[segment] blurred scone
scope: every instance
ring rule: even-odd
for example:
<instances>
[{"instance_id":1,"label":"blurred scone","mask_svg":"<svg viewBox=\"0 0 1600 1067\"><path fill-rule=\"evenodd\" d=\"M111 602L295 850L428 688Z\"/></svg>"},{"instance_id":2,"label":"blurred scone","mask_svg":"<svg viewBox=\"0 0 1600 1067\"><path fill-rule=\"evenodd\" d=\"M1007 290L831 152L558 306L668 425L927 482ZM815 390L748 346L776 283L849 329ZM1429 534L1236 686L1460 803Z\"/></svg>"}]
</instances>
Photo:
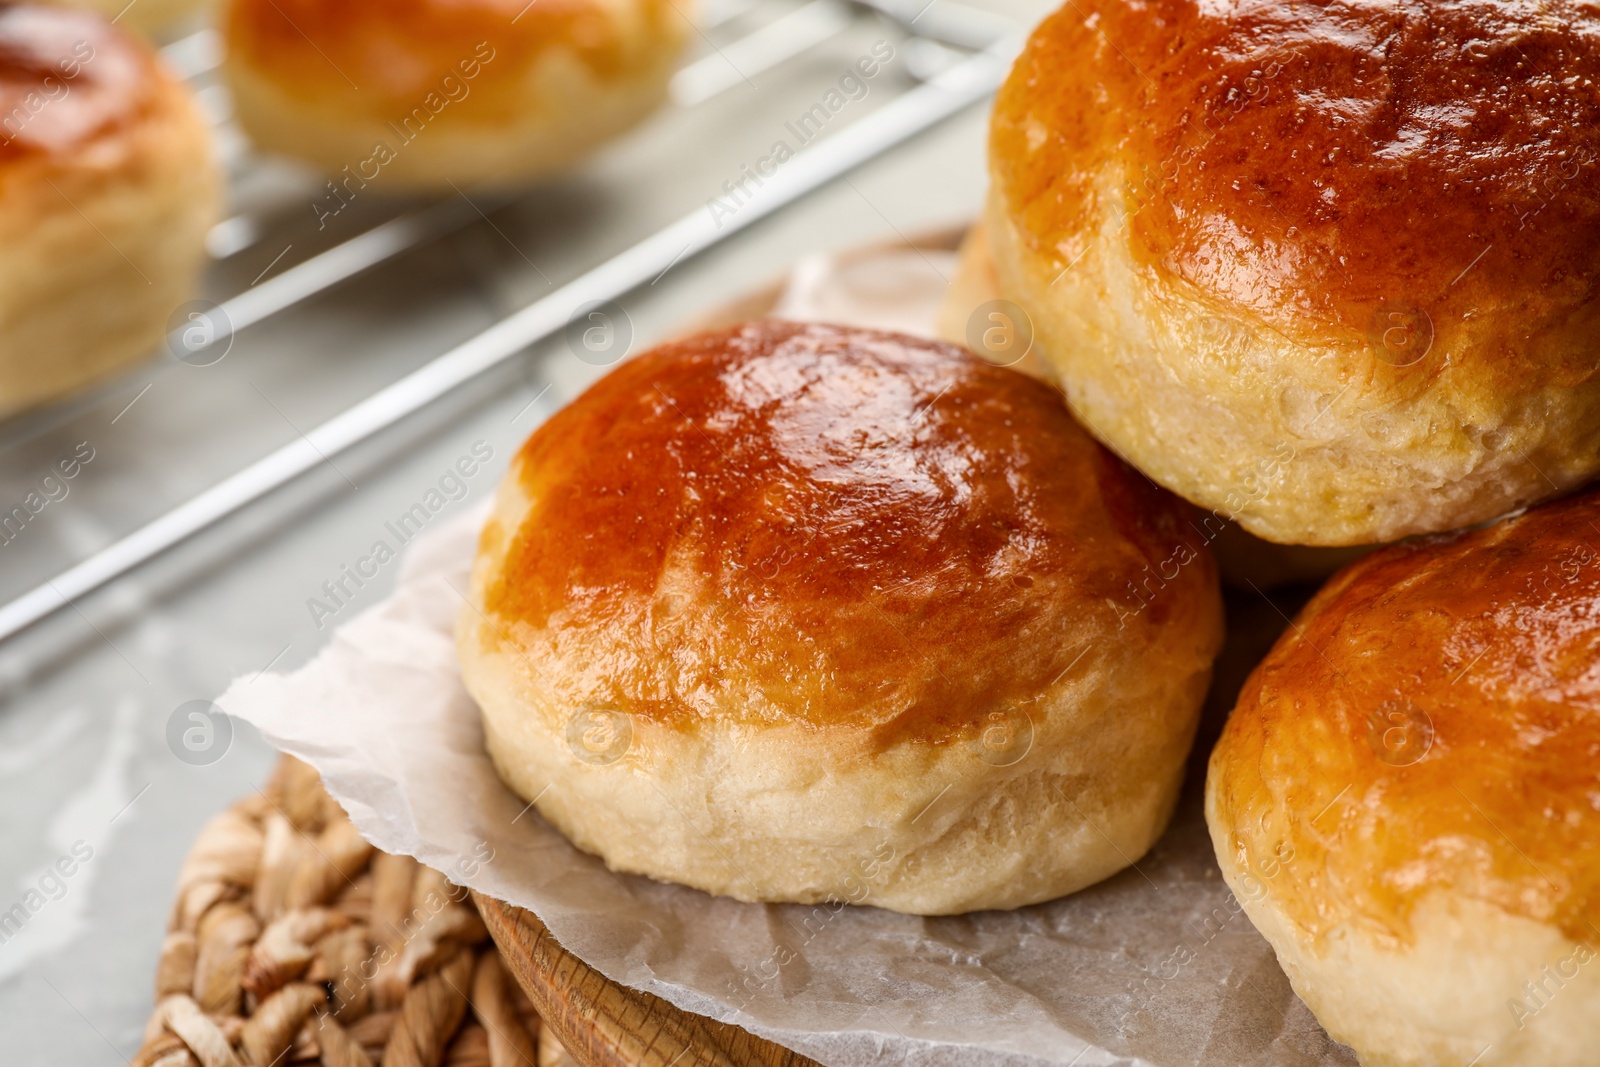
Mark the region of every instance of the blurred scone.
<instances>
[{"instance_id":1,"label":"blurred scone","mask_svg":"<svg viewBox=\"0 0 1600 1067\"><path fill-rule=\"evenodd\" d=\"M258 146L308 161L332 175L330 212L365 189L449 188L451 183L502 185L526 181L567 166L650 113L665 99L666 86L690 27L670 0L407 0L374 4L343 0L232 0L226 14L227 70L241 123Z\"/></svg>"},{"instance_id":2,"label":"blurred scone","mask_svg":"<svg viewBox=\"0 0 1600 1067\"><path fill-rule=\"evenodd\" d=\"M1592 493L1541 507L1488 528L1386 548L1348 567L1317 595L1248 681L1209 764L1207 817L1222 872L1253 922L1274 948L1296 991L1333 1036L1355 1048L1365 1067L1592 1067L1600 1054L1600 549L1600 497Z\"/></svg>"},{"instance_id":3,"label":"blurred scone","mask_svg":"<svg viewBox=\"0 0 1600 1067\"><path fill-rule=\"evenodd\" d=\"M850 901L928 915L1013 907L1053 898L1105 878L1144 854L1169 820L1221 630L1215 568L1186 523L1187 509L1092 442L1049 387L939 342L854 328L767 321L665 345L622 365L540 428L516 456L482 536L458 636L464 682L483 710L489 749L504 779L578 846L602 856L610 866L753 901Z\"/></svg>"},{"instance_id":4,"label":"blurred scone","mask_svg":"<svg viewBox=\"0 0 1600 1067\"><path fill-rule=\"evenodd\" d=\"M991 127L989 225L1001 289L1030 312L1045 357L1056 365L1074 411L1089 430L1161 484L1275 542L1333 545L1369 543L1470 525L1581 484L1600 471L1600 96L1600 9L1566 0L1548 5L1473 2L1205 4L1195 0L1075 0L1039 25L997 97Z\"/></svg>"},{"instance_id":5,"label":"blurred scone","mask_svg":"<svg viewBox=\"0 0 1600 1067\"><path fill-rule=\"evenodd\" d=\"M220 184L211 158L207 126L184 87L168 75L148 48L90 12L53 7L0 4L0 249L0 414L52 398L149 355L162 340L169 317L190 295L203 260L205 235L216 214Z\"/></svg>"}]
</instances>

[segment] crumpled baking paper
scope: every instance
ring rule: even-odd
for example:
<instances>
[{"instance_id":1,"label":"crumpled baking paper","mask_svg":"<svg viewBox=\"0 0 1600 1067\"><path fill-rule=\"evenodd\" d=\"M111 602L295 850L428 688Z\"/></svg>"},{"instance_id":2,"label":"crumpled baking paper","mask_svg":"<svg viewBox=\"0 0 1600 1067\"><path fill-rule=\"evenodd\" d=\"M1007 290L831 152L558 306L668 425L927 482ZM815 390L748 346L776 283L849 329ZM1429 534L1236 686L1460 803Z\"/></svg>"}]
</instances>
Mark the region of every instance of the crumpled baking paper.
<instances>
[{"instance_id":1,"label":"crumpled baking paper","mask_svg":"<svg viewBox=\"0 0 1600 1067\"><path fill-rule=\"evenodd\" d=\"M1172 827L1135 867L1065 899L1015 911L923 919L867 907L748 904L608 870L601 861L574 848L499 780L485 752L478 711L459 681L452 631L462 605L483 508L414 540L392 597L339 629L317 659L292 674L238 679L219 700L226 712L254 723L271 743L314 765L365 836L382 850L414 856L469 887L536 912L562 944L615 982L654 993L685 1009L734 1023L835 1067L1060 1064L1076 1067L1271 1067L1357 1063L1352 1053L1326 1037L1221 879L1203 823L1197 760ZM881 320L881 315L854 314L825 270L810 266L781 304L793 318L822 305L831 319ZM828 299L807 299L820 284Z\"/></svg>"}]
</instances>

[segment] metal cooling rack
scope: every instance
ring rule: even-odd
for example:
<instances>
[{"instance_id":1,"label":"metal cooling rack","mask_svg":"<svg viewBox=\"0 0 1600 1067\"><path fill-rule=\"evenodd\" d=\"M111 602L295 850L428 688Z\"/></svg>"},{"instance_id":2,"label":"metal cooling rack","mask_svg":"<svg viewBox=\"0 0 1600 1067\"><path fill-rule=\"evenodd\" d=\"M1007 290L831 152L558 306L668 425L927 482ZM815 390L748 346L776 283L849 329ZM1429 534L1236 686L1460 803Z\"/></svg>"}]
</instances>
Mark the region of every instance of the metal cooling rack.
<instances>
[{"instance_id":1,"label":"metal cooling rack","mask_svg":"<svg viewBox=\"0 0 1600 1067\"><path fill-rule=\"evenodd\" d=\"M734 213L717 217L702 204L620 249L569 271L569 279L515 308L418 366L398 369L394 380L304 429L292 423L294 438L188 492L168 486L156 513L140 522L81 526L61 544L34 545L33 555L0 570L0 642L368 438L400 421L568 325L577 310L616 299L988 95L998 85L1020 40L1020 28L1000 15L942 0L907 10L887 0L723 0L698 21L699 51L673 77L669 94L677 121L721 122L720 98L754 89L754 79L804 58L866 21L887 25L896 36L910 88L812 142L753 192L747 186ZM162 48L164 59L191 84L216 129L216 144L230 178L230 213L210 231L208 287L224 297L192 308L197 316L175 327L159 360L51 407L0 424L0 506L31 486L30 471L47 469L51 452L84 425L114 425L184 368L218 364L240 336L261 328L291 328L297 308L337 297L339 286L397 266L450 235L480 226L503 236L496 214L537 203L546 190L493 199L466 195L430 202L363 202L340 227L311 231L305 208L322 180L290 164L257 156L231 120L231 102L217 76L222 46L214 30L201 29ZM231 429L225 414L202 426L146 430L191 435L177 449L205 450ZM682 173L696 164L665 151L652 164ZM329 353L329 378L337 377L336 353Z\"/></svg>"}]
</instances>

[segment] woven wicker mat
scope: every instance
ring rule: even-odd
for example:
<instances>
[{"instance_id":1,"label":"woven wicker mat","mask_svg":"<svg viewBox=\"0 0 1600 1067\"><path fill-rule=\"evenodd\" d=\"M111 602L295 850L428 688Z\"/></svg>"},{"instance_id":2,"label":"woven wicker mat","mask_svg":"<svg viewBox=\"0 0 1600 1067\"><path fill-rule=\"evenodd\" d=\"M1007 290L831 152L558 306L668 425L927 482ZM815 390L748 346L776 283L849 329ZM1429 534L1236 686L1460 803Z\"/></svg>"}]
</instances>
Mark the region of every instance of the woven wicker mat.
<instances>
[{"instance_id":1,"label":"woven wicker mat","mask_svg":"<svg viewBox=\"0 0 1600 1067\"><path fill-rule=\"evenodd\" d=\"M365 842L310 766L285 756L264 791L233 806L205 826L183 865L156 976L156 1006L131 1067L290 1067L318 1063L334 1067L573 1067L572 1061L512 979L466 892L410 858L382 853Z\"/></svg>"}]
</instances>

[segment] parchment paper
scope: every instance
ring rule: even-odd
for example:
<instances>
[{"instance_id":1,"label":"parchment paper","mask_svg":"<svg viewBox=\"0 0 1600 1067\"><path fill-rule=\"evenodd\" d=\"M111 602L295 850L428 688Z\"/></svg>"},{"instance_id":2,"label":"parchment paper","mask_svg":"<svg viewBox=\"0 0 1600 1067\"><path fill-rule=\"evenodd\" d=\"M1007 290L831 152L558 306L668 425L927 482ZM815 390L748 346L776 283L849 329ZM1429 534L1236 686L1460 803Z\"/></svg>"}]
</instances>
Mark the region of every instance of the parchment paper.
<instances>
[{"instance_id":1,"label":"parchment paper","mask_svg":"<svg viewBox=\"0 0 1600 1067\"><path fill-rule=\"evenodd\" d=\"M254 723L270 742L314 765L365 836L381 849L413 856L463 884L536 912L563 945L615 981L656 994L681 1007L743 1026L834 1067L1034 1064L1247 1067L1356 1063L1353 1054L1327 1037L1289 987L1271 952L1221 881L1198 803L1203 761L1197 754L1174 825L1136 867L1068 898L1018 911L927 919L853 906L752 905L607 870L600 860L579 852L501 784L484 752L478 711L459 683L453 636L482 509L415 539L391 598L337 630L323 653L296 673L237 680L219 700L226 712ZM836 279L813 263L799 273L781 308L793 318L824 307L828 318L883 321L884 308L858 315L838 297ZM1219 670L1219 689L1229 690L1270 638L1236 619L1231 648ZM939 285L947 259L929 271L924 285ZM1197 743L1204 749L1215 734L1215 714ZM937 305L911 292L910 305Z\"/></svg>"}]
</instances>

